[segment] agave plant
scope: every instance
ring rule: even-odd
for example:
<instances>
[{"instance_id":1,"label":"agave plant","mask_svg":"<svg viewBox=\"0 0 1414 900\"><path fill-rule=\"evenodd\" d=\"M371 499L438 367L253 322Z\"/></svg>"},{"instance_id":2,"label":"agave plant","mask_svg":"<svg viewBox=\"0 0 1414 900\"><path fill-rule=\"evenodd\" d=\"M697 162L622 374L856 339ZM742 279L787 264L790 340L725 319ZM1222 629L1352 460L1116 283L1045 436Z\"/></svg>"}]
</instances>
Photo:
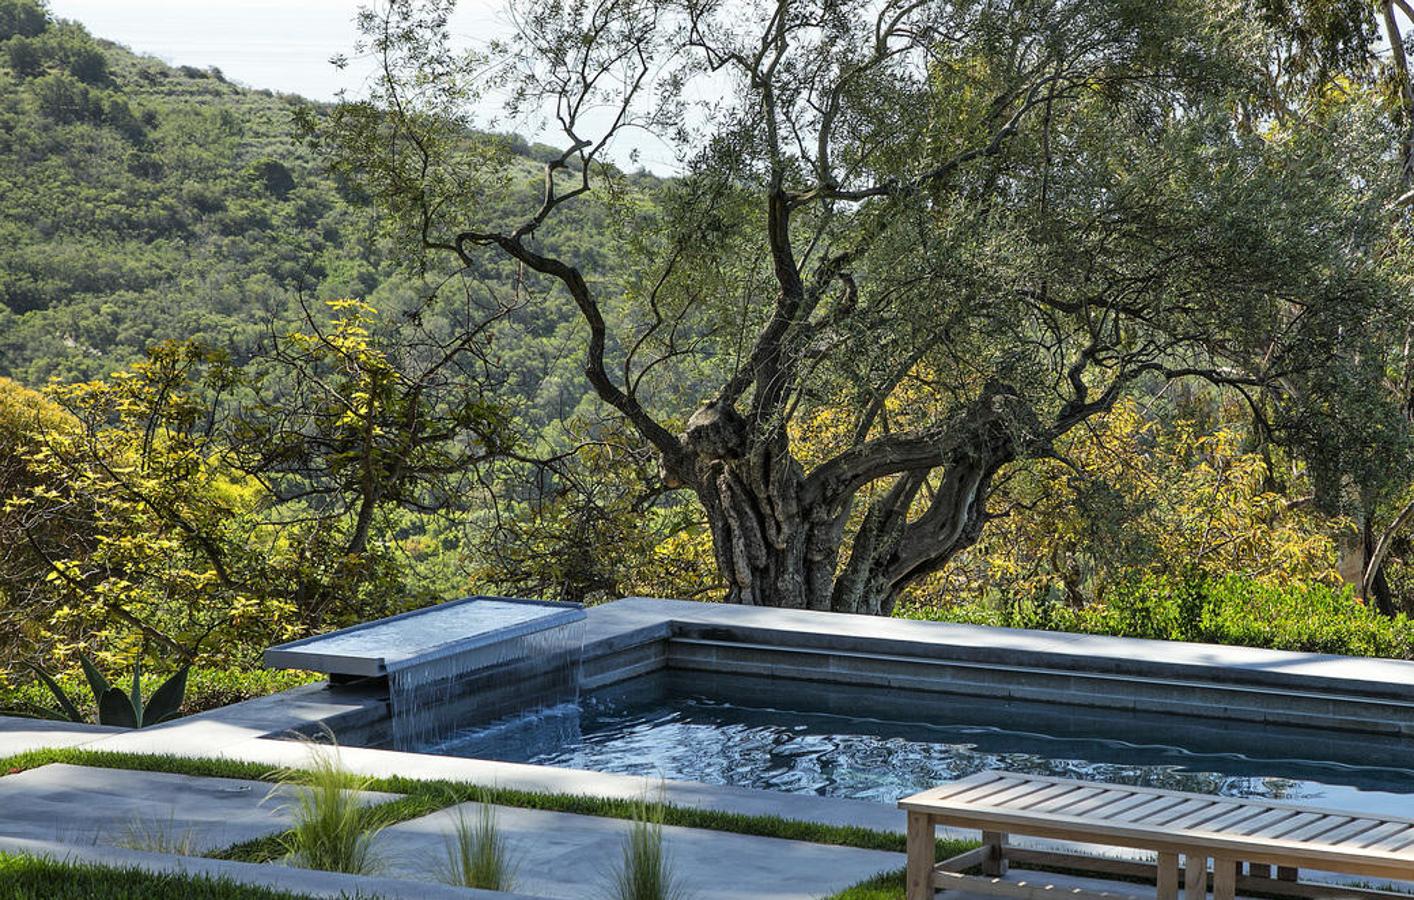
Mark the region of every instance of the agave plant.
<instances>
[{"instance_id":1,"label":"agave plant","mask_svg":"<svg viewBox=\"0 0 1414 900\"><path fill-rule=\"evenodd\" d=\"M80 662L97 707L99 724L133 728L141 728L174 718L179 712L185 694L189 665L185 665L160 685L145 703L141 689L141 657L135 660L130 691L126 692L110 683L87 653L80 653ZM87 722L86 717L55 679L38 666L31 664L31 668L55 697L64 715L73 722Z\"/></svg>"}]
</instances>

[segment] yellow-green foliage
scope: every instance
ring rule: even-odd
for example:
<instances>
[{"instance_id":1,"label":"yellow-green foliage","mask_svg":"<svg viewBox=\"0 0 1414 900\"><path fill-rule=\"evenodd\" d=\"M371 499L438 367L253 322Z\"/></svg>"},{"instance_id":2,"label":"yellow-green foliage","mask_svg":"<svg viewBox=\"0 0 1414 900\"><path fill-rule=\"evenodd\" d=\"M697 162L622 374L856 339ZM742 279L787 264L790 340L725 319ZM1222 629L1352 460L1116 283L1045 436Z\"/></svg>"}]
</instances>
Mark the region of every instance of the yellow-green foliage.
<instances>
[{"instance_id":1,"label":"yellow-green foliage","mask_svg":"<svg viewBox=\"0 0 1414 900\"><path fill-rule=\"evenodd\" d=\"M297 501L280 500L238 455L287 451L289 444L242 445L232 438L219 399L247 385L222 357L190 342L156 344L143 360L104 379L49 387L42 396L6 381L0 388L0 440L8 448L0 472L0 562L0 661L12 671L23 662L44 660L52 668L71 666L79 649L90 648L103 665L123 669L146 647L169 668L184 660L217 667L252 663L263 647L314 628L403 609L402 571L389 554L386 518L372 517L357 548L350 545L351 505L326 501L323 513ZM312 456L313 464L335 471L344 458L369 459L355 439L326 459ZM338 332L356 345L344 349L376 362L367 334ZM351 396L358 397L358 378L349 375ZM328 501L337 501L342 485L335 483Z\"/></svg>"},{"instance_id":2,"label":"yellow-green foliage","mask_svg":"<svg viewBox=\"0 0 1414 900\"><path fill-rule=\"evenodd\" d=\"M179 657L203 650L216 656L239 635L242 641L272 639L292 634L294 606L271 590L265 574L274 536L257 521L263 495L259 485L234 473L208 428L207 394L230 385L224 360L187 343L156 346L146 359L106 379L50 387L45 396L67 414L20 429L15 456L24 470L23 479L12 479L3 501L5 535L25 550L11 555L5 573L7 613L20 621L28 642L62 661L87 644L95 647L104 662L124 663L145 643L164 646L166 655Z\"/></svg>"},{"instance_id":3,"label":"yellow-green foliage","mask_svg":"<svg viewBox=\"0 0 1414 900\"><path fill-rule=\"evenodd\" d=\"M938 605L986 598L1001 603L1048 594L1071 605L1103 602L1109 585L1121 583L1133 571L1200 574L1213 579L1234 573L1269 583L1296 581L1338 585L1336 538L1350 524L1321 516L1305 498L1311 490L1301 469L1250 449L1240 410L1198 396L1161 418L1135 400L1123 400L1085 429L1077 429L1057 448L1060 458L1019 463L1005 472L991 506L1002 515L989 522L980 542L952 564L942 576L912 592L913 604Z\"/></svg>"},{"instance_id":4,"label":"yellow-green foliage","mask_svg":"<svg viewBox=\"0 0 1414 900\"><path fill-rule=\"evenodd\" d=\"M1184 576L1129 572L1109 582L1102 601L1072 606L1051 593L1012 597L1001 603L968 598L948 604L905 602L898 613L905 617L1144 638L1229 644L1308 652L1414 659L1414 621L1403 614L1388 618L1356 598L1351 587L1339 588L1313 582L1266 583L1238 575L1209 578L1196 574Z\"/></svg>"}]
</instances>

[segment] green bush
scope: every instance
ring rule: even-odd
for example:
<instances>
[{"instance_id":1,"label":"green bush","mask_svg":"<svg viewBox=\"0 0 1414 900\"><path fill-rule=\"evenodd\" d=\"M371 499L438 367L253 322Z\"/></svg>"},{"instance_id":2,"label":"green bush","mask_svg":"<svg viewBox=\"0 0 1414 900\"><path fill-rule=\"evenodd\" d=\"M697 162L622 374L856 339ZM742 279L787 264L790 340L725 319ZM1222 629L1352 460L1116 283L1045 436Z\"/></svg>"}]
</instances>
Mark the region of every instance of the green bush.
<instances>
[{"instance_id":1,"label":"green bush","mask_svg":"<svg viewBox=\"0 0 1414 900\"><path fill-rule=\"evenodd\" d=\"M373 849L373 840L386 823L379 809L365 804L362 793L370 789L372 778L355 774L342 766L336 746L321 746L311 742L307 745L311 756L308 767L282 769L278 774L279 784L294 796L282 808L292 819L292 827L280 837L286 859L294 865L348 874L369 874L380 866Z\"/></svg>"},{"instance_id":2,"label":"green bush","mask_svg":"<svg viewBox=\"0 0 1414 900\"><path fill-rule=\"evenodd\" d=\"M621 859L617 868L613 873L608 895L609 900L687 900L690 894L674 871L671 857L664 845L664 803L642 799L635 807L629 831L624 840Z\"/></svg>"},{"instance_id":3,"label":"green bush","mask_svg":"<svg viewBox=\"0 0 1414 900\"><path fill-rule=\"evenodd\" d=\"M189 672L185 699L181 709L181 715L188 715L275 693L319 680L322 676L309 672L228 668L193 668ZM36 679L7 685L0 680L0 713L47 717L57 713L55 700L44 686ZM84 689L85 682L81 673L73 672L56 679L76 702L81 712L91 720L96 712L90 693ZM144 675L144 691L155 690L163 678L158 675Z\"/></svg>"},{"instance_id":4,"label":"green bush","mask_svg":"<svg viewBox=\"0 0 1414 900\"><path fill-rule=\"evenodd\" d=\"M1135 572L1104 589L1099 602L1076 608L1049 594L995 603L973 602L941 607L901 605L900 616L988 625L1156 639L1216 643L1306 652L1414 659L1414 621L1403 615L1387 618L1359 600L1350 588L1300 582L1276 585L1237 575L1213 578Z\"/></svg>"},{"instance_id":5,"label":"green bush","mask_svg":"<svg viewBox=\"0 0 1414 900\"><path fill-rule=\"evenodd\" d=\"M93 865L64 863L28 856L0 854L0 895L10 900L299 900L304 896L199 876L152 873L130 868L112 868Z\"/></svg>"}]
</instances>

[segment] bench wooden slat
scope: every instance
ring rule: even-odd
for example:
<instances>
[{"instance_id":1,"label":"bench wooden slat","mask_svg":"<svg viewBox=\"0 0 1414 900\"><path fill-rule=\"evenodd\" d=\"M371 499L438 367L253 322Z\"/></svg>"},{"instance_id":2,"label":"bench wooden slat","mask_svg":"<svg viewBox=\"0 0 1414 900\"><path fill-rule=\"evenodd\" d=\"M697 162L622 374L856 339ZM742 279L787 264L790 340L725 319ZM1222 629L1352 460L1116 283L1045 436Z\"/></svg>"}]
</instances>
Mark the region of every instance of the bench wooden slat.
<instances>
[{"instance_id":1,"label":"bench wooden slat","mask_svg":"<svg viewBox=\"0 0 1414 900\"><path fill-rule=\"evenodd\" d=\"M1285 836L1287 840L1302 842L1315 839L1355 820L1350 816L1335 815L1325 814L1318 820L1306 827Z\"/></svg>"},{"instance_id":2,"label":"bench wooden slat","mask_svg":"<svg viewBox=\"0 0 1414 900\"><path fill-rule=\"evenodd\" d=\"M1154 794L1160 794L1190 798L1206 795L1161 788L1131 786L1094 781L1090 782L1057 776L1006 773L1007 777L1058 784L1083 784L1108 789L1117 789L1143 791ZM1284 807L1303 811L1318 812L1333 815L1343 814L1341 810L1323 809L1313 808L1309 805L1291 801L1239 799L1214 795L1214 799L1247 804L1255 803L1272 808ZM1380 815L1381 821L1402 821L1414 827L1414 816ZM901 803L908 802L914 798L905 798Z\"/></svg>"},{"instance_id":3,"label":"bench wooden slat","mask_svg":"<svg viewBox=\"0 0 1414 900\"><path fill-rule=\"evenodd\" d=\"M1101 789L1087 786L1081 786L1068 793L1051 798L1028 809L1028 812L1038 813L1047 812L1055 812L1061 809L1070 807L1082 800L1101 793Z\"/></svg>"},{"instance_id":4,"label":"bench wooden slat","mask_svg":"<svg viewBox=\"0 0 1414 900\"><path fill-rule=\"evenodd\" d=\"M1122 804L1127 801L1144 802L1144 795L1137 794L1133 791L1127 791L1122 788L1111 788L1066 807L1059 807L1055 812L1062 812L1066 815L1098 815L1097 811L1111 807L1115 804Z\"/></svg>"},{"instance_id":5,"label":"bench wooden slat","mask_svg":"<svg viewBox=\"0 0 1414 900\"><path fill-rule=\"evenodd\" d=\"M1260 806L1241 804L1235 810L1204 823L1195 829L1204 832L1227 831L1240 824L1258 816L1263 815L1266 811Z\"/></svg>"},{"instance_id":6,"label":"bench wooden slat","mask_svg":"<svg viewBox=\"0 0 1414 900\"><path fill-rule=\"evenodd\" d=\"M1177 798L1163 797L1149 797L1145 802L1108 817L1113 821L1122 822L1134 822L1142 820L1149 816L1177 806L1183 802Z\"/></svg>"},{"instance_id":7,"label":"bench wooden slat","mask_svg":"<svg viewBox=\"0 0 1414 900\"><path fill-rule=\"evenodd\" d=\"M1184 801L1177 806L1154 812L1137 821L1158 826L1162 826L1178 819L1195 813L1200 810L1211 807L1213 803L1212 798L1197 798Z\"/></svg>"},{"instance_id":8,"label":"bench wooden slat","mask_svg":"<svg viewBox=\"0 0 1414 900\"><path fill-rule=\"evenodd\" d=\"M1089 815L1099 819L1111 821L1131 810L1140 806L1146 805L1156 799L1141 793L1131 793L1130 796L1118 799L1101 807L1092 808Z\"/></svg>"},{"instance_id":9,"label":"bench wooden slat","mask_svg":"<svg viewBox=\"0 0 1414 900\"><path fill-rule=\"evenodd\" d=\"M1320 820L1328 817L1321 813L1308 812L1297 814L1294 818L1275 824L1256 832L1254 836L1277 838L1284 837L1300 830L1304 830Z\"/></svg>"},{"instance_id":10,"label":"bench wooden slat","mask_svg":"<svg viewBox=\"0 0 1414 900\"><path fill-rule=\"evenodd\" d=\"M1356 846L1363 849L1378 843L1395 834L1406 830L1408 826L1403 823L1387 823L1375 829L1363 833L1357 837L1343 842L1344 844Z\"/></svg>"},{"instance_id":11,"label":"bench wooden slat","mask_svg":"<svg viewBox=\"0 0 1414 900\"><path fill-rule=\"evenodd\" d=\"M1187 830L1203 824L1240 807L1239 803L1214 797L1214 801L1210 806L1168 823L1168 827L1175 830Z\"/></svg>"},{"instance_id":12,"label":"bench wooden slat","mask_svg":"<svg viewBox=\"0 0 1414 900\"><path fill-rule=\"evenodd\" d=\"M1078 790L1076 786L1066 785L1052 785L1042 790L1013 805L1018 809L1031 809L1043 801L1059 797Z\"/></svg>"},{"instance_id":13,"label":"bench wooden slat","mask_svg":"<svg viewBox=\"0 0 1414 900\"><path fill-rule=\"evenodd\" d=\"M954 797L976 785L990 783L999 780L1003 777L1001 773L993 771L985 771L944 785L927 792L933 800L942 800Z\"/></svg>"},{"instance_id":14,"label":"bench wooden slat","mask_svg":"<svg viewBox=\"0 0 1414 900\"><path fill-rule=\"evenodd\" d=\"M1414 828L1406 827L1383 838L1374 844L1368 845L1363 849L1374 851L1396 852L1403 843L1414 841Z\"/></svg>"},{"instance_id":15,"label":"bench wooden slat","mask_svg":"<svg viewBox=\"0 0 1414 900\"><path fill-rule=\"evenodd\" d=\"M1043 783L1025 782L1016 786L988 796L985 799L986 805L998 807L1014 807L1016 802L1040 792L1050 785Z\"/></svg>"},{"instance_id":16,"label":"bench wooden slat","mask_svg":"<svg viewBox=\"0 0 1414 900\"><path fill-rule=\"evenodd\" d=\"M1334 847L1344 844L1350 839L1358 836L1380 825L1380 820L1367 818L1356 818L1346 825L1311 839L1309 843L1317 844Z\"/></svg>"},{"instance_id":17,"label":"bench wooden slat","mask_svg":"<svg viewBox=\"0 0 1414 900\"><path fill-rule=\"evenodd\" d=\"M1224 892L1241 859L1260 867L1307 868L1391 878L1414 878L1414 819L1314 809L1290 802L1206 796L1155 788L1087 782L1053 777L1008 774L992 780L969 776L968 784L925 792L899 802L910 814L910 824L919 813L923 823L946 823L996 834L1014 833L1122 847L1147 848L1159 854L1167 880L1178 857L1211 858L1220 862Z\"/></svg>"},{"instance_id":18,"label":"bench wooden slat","mask_svg":"<svg viewBox=\"0 0 1414 900\"><path fill-rule=\"evenodd\" d=\"M992 782L984 783L947 799L951 803L966 803L973 804L1024 782L1022 779L1014 777L1006 777Z\"/></svg>"},{"instance_id":19,"label":"bench wooden slat","mask_svg":"<svg viewBox=\"0 0 1414 900\"><path fill-rule=\"evenodd\" d=\"M1300 814L1285 808L1272 810L1231 829L1234 833L1249 836L1259 833L1269 827L1278 826L1282 823L1289 821Z\"/></svg>"}]
</instances>

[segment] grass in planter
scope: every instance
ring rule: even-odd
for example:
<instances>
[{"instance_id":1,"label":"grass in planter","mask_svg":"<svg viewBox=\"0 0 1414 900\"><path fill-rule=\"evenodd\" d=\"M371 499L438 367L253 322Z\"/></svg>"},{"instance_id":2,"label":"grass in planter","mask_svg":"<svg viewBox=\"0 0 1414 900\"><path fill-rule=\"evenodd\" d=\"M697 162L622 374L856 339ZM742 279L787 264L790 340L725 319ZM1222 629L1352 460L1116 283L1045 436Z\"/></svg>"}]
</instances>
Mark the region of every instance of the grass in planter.
<instances>
[{"instance_id":1,"label":"grass in planter","mask_svg":"<svg viewBox=\"0 0 1414 900\"><path fill-rule=\"evenodd\" d=\"M275 837L286 858L302 867L353 874L369 874L379 867L372 850L373 839L390 821L383 804L369 806L360 797L373 780L353 773L341 766L336 747L322 747L310 744L310 766L303 768L287 768L276 771L277 790L282 788L293 797L282 806L294 823L289 830Z\"/></svg>"},{"instance_id":2,"label":"grass in planter","mask_svg":"<svg viewBox=\"0 0 1414 900\"><path fill-rule=\"evenodd\" d=\"M240 884L228 880L173 873L153 873L138 869L58 862L50 859L22 855L0 854L0 895L10 900L307 900L307 896Z\"/></svg>"},{"instance_id":3,"label":"grass in planter","mask_svg":"<svg viewBox=\"0 0 1414 900\"><path fill-rule=\"evenodd\" d=\"M631 827L624 841L620 863L612 875L609 891L609 900L688 900L690 893L674 873L670 856L664 846L663 834L664 804L643 799L635 802Z\"/></svg>"},{"instance_id":4,"label":"grass in planter","mask_svg":"<svg viewBox=\"0 0 1414 900\"><path fill-rule=\"evenodd\" d=\"M511 856L508 841L498 825L495 806L484 801L479 802L474 819L468 820L464 809L458 809L453 831L447 838L445 868L441 874L444 881L452 885L489 890L508 892L514 887L516 865Z\"/></svg>"},{"instance_id":5,"label":"grass in planter","mask_svg":"<svg viewBox=\"0 0 1414 900\"><path fill-rule=\"evenodd\" d=\"M478 801L507 806L631 820L635 813L635 799L545 793L451 781L427 781L396 777L368 779L366 789L404 795L374 808L380 821L390 824L416 818L461 802ZM854 826L830 825L786 818L693 808L667 804L662 807L663 824L903 853L906 841L901 834ZM61 748L27 752L0 759L0 775L53 763L65 763L96 767L272 781L277 777L268 765L249 762L88 750L81 748ZM284 853L279 835L235 845L211 855L245 861L271 861ZM979 845L976 841L939 840L939 859L955 855Z\"/></svg>"}]
</instances>

